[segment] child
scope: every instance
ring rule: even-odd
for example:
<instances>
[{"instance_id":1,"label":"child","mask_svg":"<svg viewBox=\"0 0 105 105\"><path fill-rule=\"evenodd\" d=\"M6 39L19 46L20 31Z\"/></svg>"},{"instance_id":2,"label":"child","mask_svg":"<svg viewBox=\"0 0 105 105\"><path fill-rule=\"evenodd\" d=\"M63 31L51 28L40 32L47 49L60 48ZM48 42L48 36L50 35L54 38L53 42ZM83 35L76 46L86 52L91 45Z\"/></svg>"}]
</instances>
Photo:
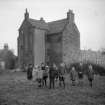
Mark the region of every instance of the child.
<instances>
[{"instance_id":1,"label":"child","mask_svg":"<svg viewBox=\"0 0 105 105\"><path fill-rule=\"evenodd\" d=\"M72 67L71 71L70 72L70 77L72 82L72 86L75 86L76 76L76 72L75 67Z\"/></svg>"},{"instance_id":2,"label":"child","mask_svg":"<svg viewBox=\"0 0 105 105\"><path fill-rule=\"evenodd\" d=\"M33 78L32 74L33 68L32 64L29 64L27 71L27 78L28 80L32 80L32 76Z\"/></svg>"},{"instance_id":3,"label":"child","mask_svg":"<svg viewBox=\"0 0 105 105\"><path fill-rule=\"evenodd\" d=\"M43 70L40 69L40 66L38 66L37 79L38 83L38 87L41 87L42 85L42 80L43 74Z\"/></svg>"},{"instance_id":4,"label":"child","mask_svg":"<svg viewBox=\"0 0 105 105\"><path fill-rule=\"evenodd\" d=\"M88 74L88 78L90 86L92 87L92 82L94 79L94 72L92 66L93 65L89 65Z\"/></svg>"}]
</instances>

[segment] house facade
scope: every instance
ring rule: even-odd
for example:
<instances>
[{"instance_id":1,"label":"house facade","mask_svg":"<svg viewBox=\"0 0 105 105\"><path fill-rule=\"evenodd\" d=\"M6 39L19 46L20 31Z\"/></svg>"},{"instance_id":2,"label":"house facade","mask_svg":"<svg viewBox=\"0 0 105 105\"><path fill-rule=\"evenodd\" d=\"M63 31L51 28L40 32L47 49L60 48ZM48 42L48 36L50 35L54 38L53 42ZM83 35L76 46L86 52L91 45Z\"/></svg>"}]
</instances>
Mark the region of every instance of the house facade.
<instances>
[{"instance_id":1,"label":"house facade","mask_svg":"<svg viewBox=\"0 0 105 105\"><path fill-rule=\"evenodd\" d=\"M31 19L27 10L26 8L26 11L24 15L24 19L19 29L18 44L18 54L19 66L21 67L30 63L34 65L39 65L43 62L49 63L53 63L58 64L62 62L69 63L73 62L78 59L78 55L77 57L76 54L80 49L80 34L78 29L75 23L74 14L70 9L67 13L67 17L64 19L59 20L51 22L44 22L46 21L42 18L39 20ZM74 59L76 60L73 60Z\"/></svg>"}]
</instances>

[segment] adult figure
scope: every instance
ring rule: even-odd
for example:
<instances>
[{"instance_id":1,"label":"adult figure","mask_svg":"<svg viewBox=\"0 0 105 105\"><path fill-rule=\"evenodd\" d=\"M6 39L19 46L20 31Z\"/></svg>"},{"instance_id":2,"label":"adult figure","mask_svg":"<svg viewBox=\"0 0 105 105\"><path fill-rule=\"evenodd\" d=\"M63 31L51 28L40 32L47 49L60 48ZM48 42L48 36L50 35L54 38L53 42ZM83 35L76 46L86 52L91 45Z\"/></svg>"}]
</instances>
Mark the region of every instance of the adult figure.
<instances>
[{"instance_id":1,"label":"adult figure","mask_svg":"<svg viewBox=\"0 0 105 105\"><path fill-rule=\"evenodd\" d=\"M32 64L29 64L27 71L27 78L28 80L32 80L32 74L33 68Z\"/></svg>"},{"instance_id":2,"label":"adult figure","mask_svg":"<svg viewBox=\"0 0 105 105\"><path fill-rule=\"evenodd\" d=\"M42 62L41 65L41 69L43 73L42 80L42 86L46 86L46 81L48 76L47 75L45 64Z\"/></svg>"},{"instance_id":3,"label":"adult figure","mask_svg":"<svg viewBox=\"0 0 105 105\"><path fill-rule=\"evenodd\" d=\"M59 71L58 69L59 75L59 86L62 86L62 82L64 87L65 87L65 77L64 76L66 72L65 68L65 64L63 63L61 63L59 67Z\"/></svg>"},{"instance_id":4,"label":"adult figure","mask_svg":"<svg viewBox=\"0 0 105 105\"><path fill-rule=\"evenodd\" d=\"M70 72L70 76L72 83L73 86L75 86L76 81L77 73L75 69L75 67L72 67L72 68Z\"/></svg>"},{"instance_id":5,"label":"adult figure","mask_svg":"<svg viewBox=\"0 0 105 105\"><path fill-rule=\"evenodd\" d=\"M55 71L53 65L54 64L51 64L49 70L49 86L50 90L52 87L55 88Z\"/></svg>"},{"instance_id":6,"label":"adult figure","mask_svg":"<svg viewBox=\"0 0 105 105\"><path fill-rule=\"evenodd\" d=\"M43 86L45 86L46 88L47 84L48 72L48 66L45 66L44 70L43 68Z\"/></svg>"},{"instance_id":7,"label":"adult figure","mask_svg":"<svg viewBox=\"0 0 105 105\"><path fill-rule=\"evenodd\" d=\"M94 79L94 73L92 65L89 65L88 70L88 76L89 84L92 88L92 82Z\"/></svg>"}]
</instances>

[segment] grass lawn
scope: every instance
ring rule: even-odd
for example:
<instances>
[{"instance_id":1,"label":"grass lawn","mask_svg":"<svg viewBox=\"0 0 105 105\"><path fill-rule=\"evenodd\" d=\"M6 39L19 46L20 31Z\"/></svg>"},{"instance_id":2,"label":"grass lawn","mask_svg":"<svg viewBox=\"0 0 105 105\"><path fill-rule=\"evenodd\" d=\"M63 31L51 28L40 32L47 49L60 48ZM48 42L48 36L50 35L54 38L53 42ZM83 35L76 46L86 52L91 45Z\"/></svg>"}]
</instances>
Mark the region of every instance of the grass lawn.
<instances>
[{"instance_id":1,"label":"grass lawn","mask_svg":"<svg viewBox=\"0 0 105 105\"><path fill-rule=\"evenodd\" d=\"M105 77L99 76L95 76L95 79L93 83L93 88L89 87L88 82L86 78L84 78L84 85L82 86L71 86L71 82L68 80L70 80L68 76L66 78L66 85L65 89L58 86L58 83L56 83L56 88L54 89L42 88L38 88L36 82L28 81L26 78L26 73L20 72L5 72L0 74L0 105L105 105Z\"/></svg>"}]
</instances>

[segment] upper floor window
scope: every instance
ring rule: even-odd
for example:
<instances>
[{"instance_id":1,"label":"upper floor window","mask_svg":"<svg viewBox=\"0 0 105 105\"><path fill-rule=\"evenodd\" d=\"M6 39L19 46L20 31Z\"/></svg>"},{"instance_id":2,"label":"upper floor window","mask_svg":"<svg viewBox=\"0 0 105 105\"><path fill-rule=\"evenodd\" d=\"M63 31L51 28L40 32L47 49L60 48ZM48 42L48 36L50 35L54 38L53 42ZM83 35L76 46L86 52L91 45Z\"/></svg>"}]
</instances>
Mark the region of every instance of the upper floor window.
<instances>
[{"instance_id":1,"label":"upper floor window","mask_svg":"<svg viewBox=\"0 0 105 105\"><path fill-rule=\"evenodd\" d=\"M23 30L21 30L21 34L23 34Z\"/></svg>"}]
</instances>

